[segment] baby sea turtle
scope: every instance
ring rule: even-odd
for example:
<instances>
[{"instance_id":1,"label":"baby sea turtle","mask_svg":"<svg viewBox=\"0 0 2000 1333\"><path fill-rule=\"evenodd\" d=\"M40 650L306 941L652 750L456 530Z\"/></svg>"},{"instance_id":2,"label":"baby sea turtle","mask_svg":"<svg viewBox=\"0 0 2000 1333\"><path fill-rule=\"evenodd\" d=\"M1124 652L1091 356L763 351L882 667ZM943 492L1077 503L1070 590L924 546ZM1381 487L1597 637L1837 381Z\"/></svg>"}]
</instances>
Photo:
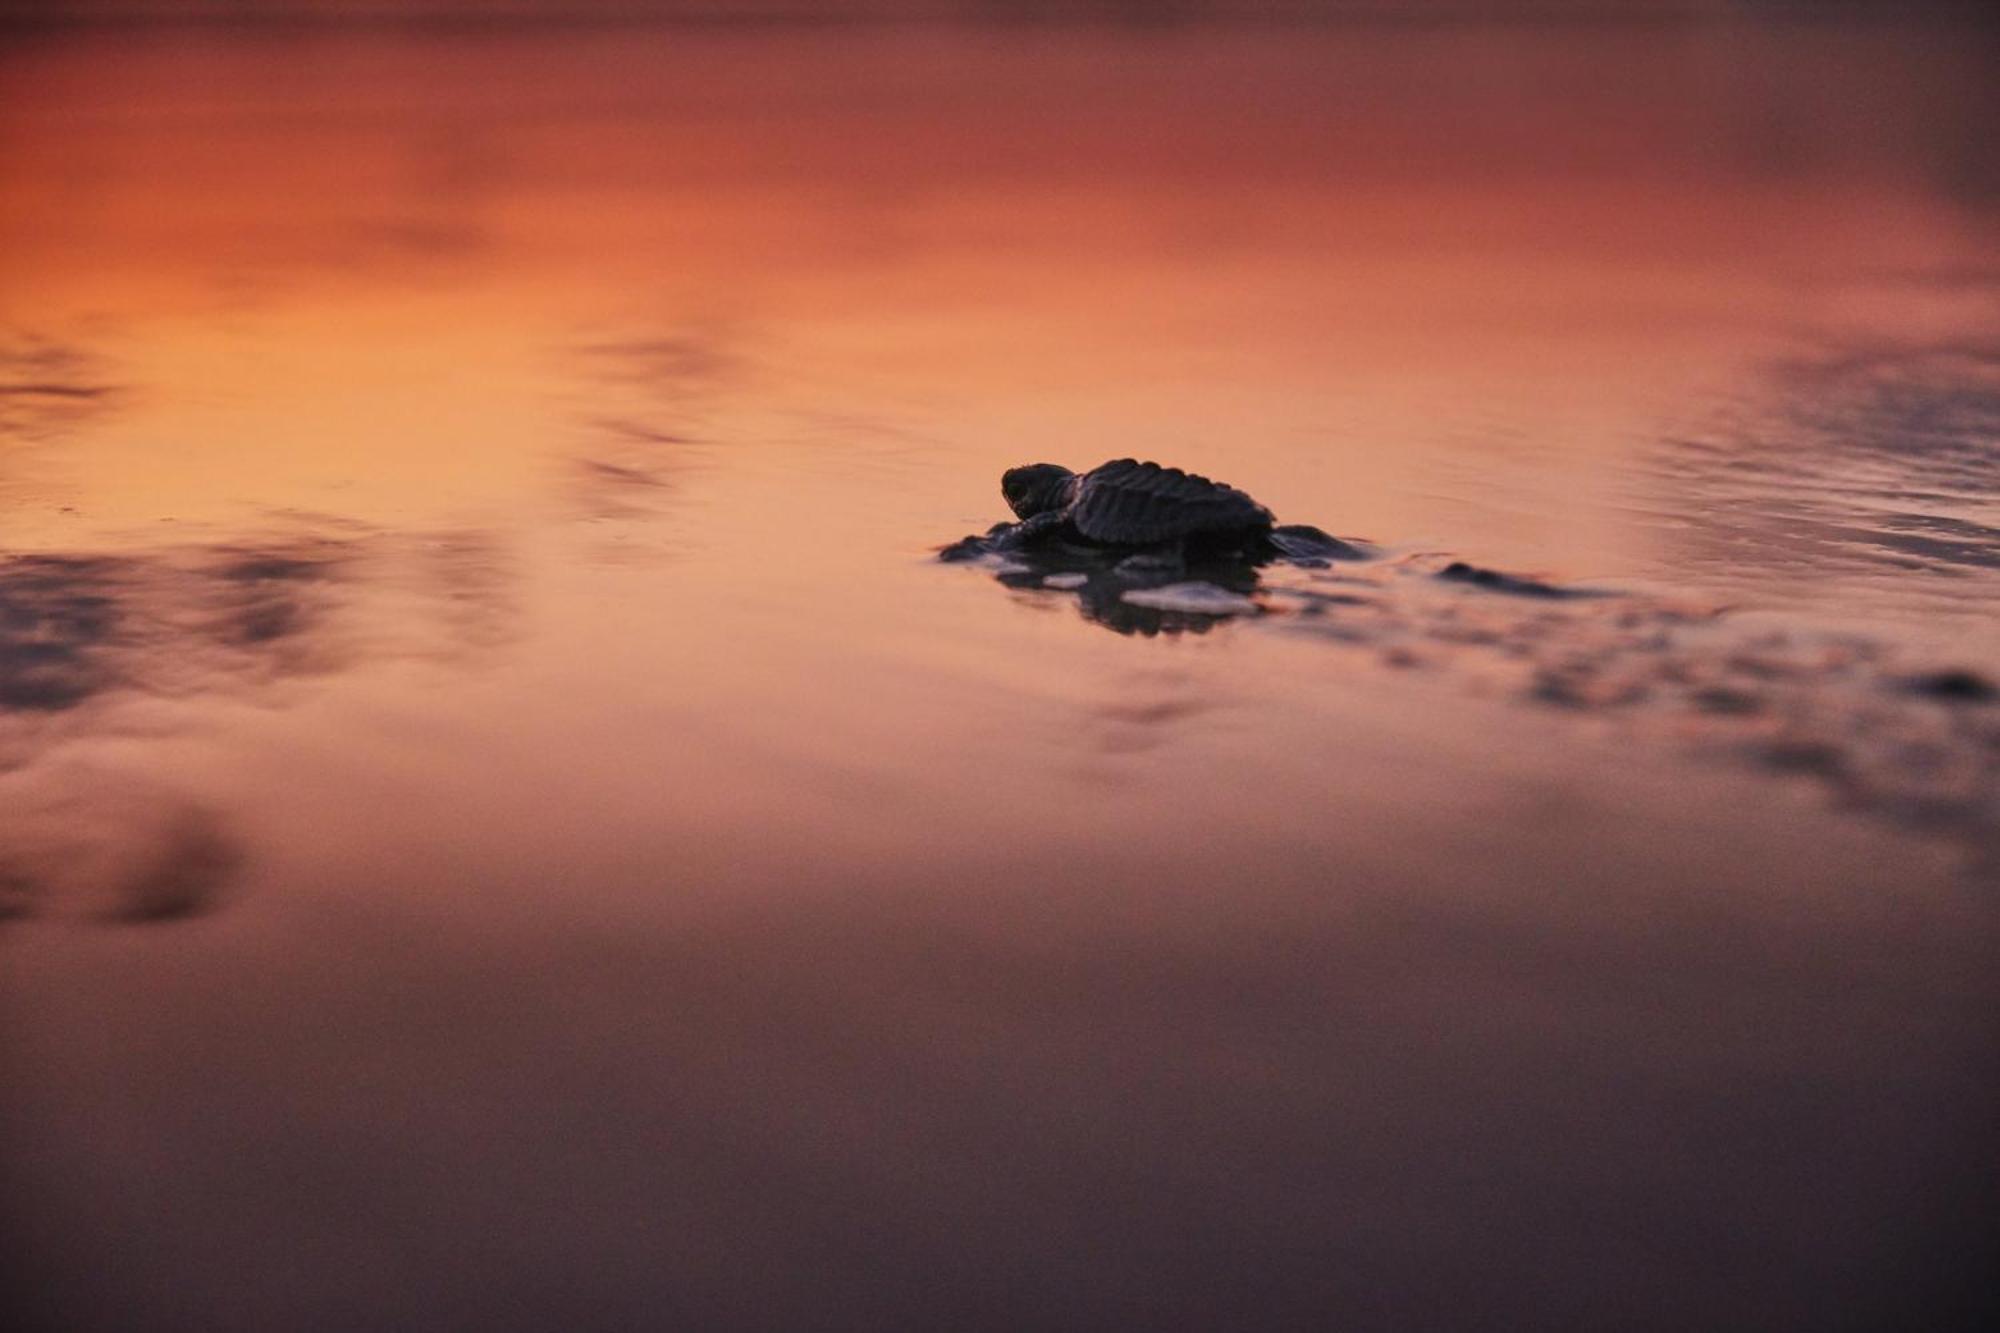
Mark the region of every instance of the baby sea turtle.
<instances>
[{"instance_id":1,"label":"baby sea turtle","mask_svg":"<svg viewBox=\"0 0 2000 1333\"><path fill-rule=\"evenodd\" d=\"M1086 541L1107 545L1145 545L1197 537L1241 537L1268 530L1274 525L1270 511L1236 488L1173 468L1127 458L1110 461L1081 475L1055 464L1041 463L1009 469L1002 477L1002 495L1021 522L1020 535L1024 540L1063 526Z\"/></svg>"},{"instance_id":2,"label":"baby sea turtle","mask_svg":"<svg viewBox=\"0 0 2000 1333\"><path fill-rule=\"evenodd\" d=\"M1254 564L1281 558L1309 562L1362 555L1360 550L1308 525L1276 525L1270 511L1239 489L1180 469L1123 457L1080 474L1055 464L1042 463L1012 468L1002 476L1002 494L1020 522L998 525L981 538L972 538L945 552L946 558L1057 545L1129 551L1155 550L1172 553L1234 551Z\"/></svg>"}]
</instances>

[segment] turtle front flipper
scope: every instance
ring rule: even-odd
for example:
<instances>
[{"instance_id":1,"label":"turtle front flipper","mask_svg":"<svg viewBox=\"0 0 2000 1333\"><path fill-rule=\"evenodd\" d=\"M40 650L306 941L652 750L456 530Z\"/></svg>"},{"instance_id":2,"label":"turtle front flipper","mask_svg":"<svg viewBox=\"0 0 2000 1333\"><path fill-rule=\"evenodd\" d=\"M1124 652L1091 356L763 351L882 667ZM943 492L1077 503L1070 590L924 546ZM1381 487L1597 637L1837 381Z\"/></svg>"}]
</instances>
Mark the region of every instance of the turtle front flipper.
<instances>
[{"instance_id":1,"label":"turtle front flipper","mask_svg":"<svg viewBox=\"0 0 2000 1333\"><path fill-rule=\"evenodd\" d=\"M996 543L1001 536L1011 531L1017 525L1003 522L992 525L985 533L966 536L937 550L937 559L948 564L975 560L992 553L996 548Z\"/></svg>"},{"instance_id":2,"label":"turtle front flipper","mask_svg":"<svg viewBox=\"0 0 2000 1333\"><path fill-rule=\"evenodd\" d=\"M993 535L991 539L991 548L996 551L1017 550L1053 535L1065 526L1065 516L1058 512L1045 512L1036 514Z\"/></svg>"}]
</instances>

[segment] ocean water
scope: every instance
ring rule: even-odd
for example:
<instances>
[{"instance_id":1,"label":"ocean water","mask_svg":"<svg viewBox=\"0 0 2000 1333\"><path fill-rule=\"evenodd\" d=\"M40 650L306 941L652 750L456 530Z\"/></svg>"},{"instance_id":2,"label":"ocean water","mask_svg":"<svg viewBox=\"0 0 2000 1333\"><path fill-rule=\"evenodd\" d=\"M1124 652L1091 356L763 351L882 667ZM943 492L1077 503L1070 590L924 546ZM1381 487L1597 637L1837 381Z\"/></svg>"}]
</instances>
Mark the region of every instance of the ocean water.
<instances>
[{"instance_id":1,"label":"ocean water","mask_svg":"<svg viewBox=\"0 0 2000 1333\"><path fill-rule=\"evenodd\" d=\"M1989 28L1732 19L1668 23L116 28L14 34L0 53L0 1241L24 1325L68 1329L1167 1327L1945 1328L1978 1314L1993 1236L2000 836L2000 182ZM935 553L1003 518L1003 468L1124 456L1188 467L1361 545L1366 559L1229 572L1222 617L1111 575Z\"/></svg>"}]
</instances>

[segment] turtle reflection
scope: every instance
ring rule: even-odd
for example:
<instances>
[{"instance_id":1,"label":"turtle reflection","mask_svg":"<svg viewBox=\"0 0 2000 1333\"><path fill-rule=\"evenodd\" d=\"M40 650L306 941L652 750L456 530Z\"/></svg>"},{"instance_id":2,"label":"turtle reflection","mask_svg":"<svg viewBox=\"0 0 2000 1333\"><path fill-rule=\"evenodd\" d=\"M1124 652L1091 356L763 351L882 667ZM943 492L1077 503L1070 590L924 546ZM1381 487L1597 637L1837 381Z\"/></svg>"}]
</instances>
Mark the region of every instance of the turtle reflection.
<instances>
[{"instance_id":1,"label":"turtle reflection","mask_svg":"<svg viewBox=\"0 0 2000 1333\"><path fill-rule=\"evenodd\" d=\"M1083 617L1121 634L1151 637L1163 634L1205 633L1231 615L1256 613L1251 597L1260 586L1257 567L1239 559L1202 562L1198 567L1182 568L1137 557L1107 560L1103 552L1037 552L1025 559L1019 554L998 569L996 579L1010 588L1073 591ZM1217 607L1211 611L1197 609L1204 597ZM1195 589L1215 589L1215 593L1202 594ZM1139 600L1128 600L1128 594L1139 594Z\"/></svg>"},{"instance_id":2,"label":"turtle reflection","mask_svg":"<svg viewBox=\"0 0 2000 1333\"><path fill-rule=\"evenodd\" d=\"M1224 620L1261 611L1255 597L1262 585L1261 568L1275 562L1318 568L1335 559L1361 558L1361 548L1321 535L1324 554L1308 554L1302 545L1290 556L1272 546L1167 551L1091 546L1051 538L1016 547L1006 540L1017 525L1002 523L983 535L971 536L940 550L939 559L955 563L982 561L992 566L997 581L1014 590L1073 594L1083 617L1117 633L1148 637L1208 632Z\"/></svg>"}]
</instances>

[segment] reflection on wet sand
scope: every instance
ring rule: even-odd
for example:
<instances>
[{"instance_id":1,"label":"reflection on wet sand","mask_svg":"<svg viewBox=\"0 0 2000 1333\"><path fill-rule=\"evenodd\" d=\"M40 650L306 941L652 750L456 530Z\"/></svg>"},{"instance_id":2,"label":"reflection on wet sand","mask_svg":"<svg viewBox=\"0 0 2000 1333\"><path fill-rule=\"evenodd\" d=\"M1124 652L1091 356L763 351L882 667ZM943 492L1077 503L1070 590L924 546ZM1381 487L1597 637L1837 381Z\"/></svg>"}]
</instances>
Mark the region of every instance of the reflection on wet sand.
<instances>
[{"instance_id":1,"label":"reflection on wet sand","mask_svg":"<svg viewBox=\"0 0 2000 1333\"><path fill-rule=\"evenodd\" d=\"M568 473L565 490L570 501L571 516L582 521L619 521L643 524L656 523L667 516L675 495L697 470L704 451L688 437L620 418L591 418L578 423L581 441L563 460Z\"/></svg>"},{"instance_id":2,"label":"reflection on wet sand","mask_svg":"<svg viewBox=\"0 0 2000 1333\"><path fill-rule=\"evenodd\" d=\"M108 686L111 677L95 651L110 637L116 618L106 588L115 562L85 557L29 557L9 560L0 570L0 708L11 710L57 711L73 707Z\"/></svg>"},{"instance_id":3,"label":"reflection on wet sand","mask_svg":"<svg viewBox=\"0 0 2000 1333\"><path fill-rule=\"evenodd\" d=\"M573 383L574 410L578 418L611 433L657 444L688 444L713 427L715 415L729 395L739 396L755 383L755 366L739 339L726 328L690 323L671 323L581 340L558 351L566 382Z\"/></svg>"},{"instance_id":4,"label":"reflection on wet sand","mask_svg":"<svg viewBox=\"0 0 2000 1333\"><path fill-rule=\"evenodd\" d=\"M556 355L572 388L564 395L575 443L562 458L569 518L612 527L593 547L594 558L622 563L668 552L677 545L670 522L675 505L687 499L687 484L715 465L718 408L734 390L740 393L749 370L746 356L719 330L693 325L673 325L620 336L602 336L561 348Z\"/></svg>"},{"instance_id":5,"label":"reflection on wet sand","mask_svg":"<svg viewBox=\"0 0 2000 1333\"><path fill-rule=\"evenodd\" d=\"M2000 589L2000 371L2000 335L1986 333L1937 341L1884 340L1843 345L1778 362L1757 384L1757 393L1724 428L1663 440L1654 471L1674 510L1693 519L1677 527L1675 542L1690 567L1735 583L1746 569L1814 585L1830 601L1849 595L1853 579L1929 574L1932 587L1896 585L1900 594L1929 600L1983 597L1977 587L1953 587L1966 579Z\"/></svg>"},{"instance_id":6,"label":"reflection on wet sand","mask_svg":"<svg viewBox=\"0 0 2000 1333\"><path fill-rule=\"evenodd\" d=\"M197 727L204 702L254 700L285 681L334 676L393 656L462 653L492 641L506 598L484 538L451 534L412 539L349 534L316 534L150 552L0 556L0 895L10 916L88 912L118 922L173 920L202 911L243 858L222 814L155 777L62 759L66 746L126 730L129 705L153 703L192 709L177 729ZM385 594L415 594L429 642L396 641L371 623ZM156 717L138 728L141 736L160 726Z\"/></svg>"},{"instance_id":7,"label":"reflection on wet sand","mask_svg":"<svg viewBox=\"0 0 2000 1333\"><path fill-rule=\"evenodd\" d=\"M115 923L140 924L183 920L210 910L243 860L243 850L221 812L162 781L99 765L57 763L37 768L0 773L0 917L84 916Z\"/></svg>"},{"instance_id":8,"label":"reflection on wet sand","mask_svg":"<svg viewBox=\"0 0 2000 1333\"><path fill-rule=\"evenodd\" d=\"M0 558L0 707L6 713L52 714L115 704L123 694L174 697L238 689L247 680L332 671L339 665L326 614L355 546L348 540L311 536L259 544L240 542L153 553L25 555Z\"/></svg>"},{"instance_id":9,"label":"reflection on wet sand","mask_svg":"<svg viewBox=\"0 0 2000 1333\"><path fill-rule=\"evenodd\" d=\"M13 442L39 442L86 425L110 407L117 393L102 359L75 344L38 337L0 339L0 449Z\"/></svg>"}]
</instances>

